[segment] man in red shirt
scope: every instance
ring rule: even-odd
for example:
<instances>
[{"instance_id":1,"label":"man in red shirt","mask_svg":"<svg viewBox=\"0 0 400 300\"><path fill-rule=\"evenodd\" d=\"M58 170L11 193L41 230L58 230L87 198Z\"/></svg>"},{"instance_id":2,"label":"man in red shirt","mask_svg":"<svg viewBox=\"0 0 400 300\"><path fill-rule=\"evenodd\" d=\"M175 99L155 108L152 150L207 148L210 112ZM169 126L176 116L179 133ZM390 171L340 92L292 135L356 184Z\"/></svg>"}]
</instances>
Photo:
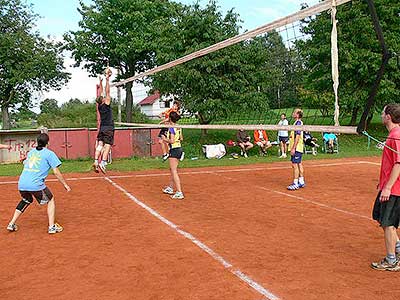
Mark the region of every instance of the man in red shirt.
<instances>
[{"instance_id":1,"label":"man in red shirt","mask_svg":"<svg viewBox=\"0 0 400 300\"><path fill-rule=\"evenodd\" d=\"M378 221L383 229L387 255L381 262L373 262L371 265L372 268L377 270L400 271L400 243L397 231L400 221L400 130L400 104L388 104L384 109L381 116L383 123L389 132L385 145L382 156L379 184L379 192L375 202L372 215L374 220Z\"/></svg>"}]
</instances>

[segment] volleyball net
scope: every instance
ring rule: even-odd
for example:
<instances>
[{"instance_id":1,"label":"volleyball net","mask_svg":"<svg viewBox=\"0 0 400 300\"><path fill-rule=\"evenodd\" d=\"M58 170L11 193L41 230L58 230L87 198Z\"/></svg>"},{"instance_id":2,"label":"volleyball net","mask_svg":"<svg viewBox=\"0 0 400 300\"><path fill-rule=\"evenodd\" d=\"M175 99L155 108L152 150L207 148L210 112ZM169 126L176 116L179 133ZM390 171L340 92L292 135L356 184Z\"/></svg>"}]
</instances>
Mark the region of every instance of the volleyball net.
<instances>
[{"instance_id":1,"label":"volleyball net","mask_svg":"<svg viewBox=\"0 0 400 300\"><path fill-rule=\"evenodd\" d=\"M338 34L340 37L340 12L351 9L348 3L352 0L327 0L310 7L304 6L300 11L257 28L234 36L183 56L147 71L114 83L110 86L120 88L131 82L145 82L149 88L149 94L161 93L158 100L160 106L146 122L116 123L122 126L169 127L157 123L157 114L171 106L174 100L178 100L182 103L180 127L194 129L236 130L241 129L251 130L262 129L271 131L284 130L301 130L315 132L329 132L349 134L357 134L356 126L339 126L343 124L352 124L353 106L346 104L339 109L339 76L340 58L338 54ZM302 108L304 126L278 126L281 114L286 114L288 121L292 123L291 115L295 108Z\"/></svg>"}]
</instances>

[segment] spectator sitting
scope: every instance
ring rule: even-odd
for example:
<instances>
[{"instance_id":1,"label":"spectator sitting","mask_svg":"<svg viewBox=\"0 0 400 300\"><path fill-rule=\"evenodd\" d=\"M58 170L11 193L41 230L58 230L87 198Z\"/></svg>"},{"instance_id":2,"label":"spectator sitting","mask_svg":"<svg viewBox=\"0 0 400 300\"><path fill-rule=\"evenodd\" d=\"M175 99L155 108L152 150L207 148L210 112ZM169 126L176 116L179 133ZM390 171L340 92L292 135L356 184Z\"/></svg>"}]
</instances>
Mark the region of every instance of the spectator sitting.
<instances>
[{"instance_id":1,"label":"spectator sitting","mask_svg":"<svg viewBox=\"0 0 400 300\"><path fill-rule=\"evenodd\" d=\"M334 133L330 132L327 132L323 133L323 139L328 151L326 152L330 153L334 153L334 146L337 142L337 137Z\"/></svg>"},{"instance_id":2,"label":"spectator sitting","mask_svg":"<svg viewBox=\"0 0 400 300\"><path fill-rule=\"evenodd\" d=\"M312 136L310 132L304 132L303 135L304 141L304 143L306 146L310 146L312 149L312 153L313 155L317 155L317 149L315 149L319 147L320 146L316 143L317 139Z\"/></svg>"},{"instance_id":3,"label":"spectator sitting","mask_svg":"<svg viewBox=\"0 0 400 300\"><path fill-rule=\"evenodd\" d=\"M239 129L236 135L237 141L238 146L241 148L241 155L242 155L247 158L248 156L247 151L253 147L253 145L250 141L251 139L247 132L243 129Z\"/></svg>"},{"instance_id":4,"label":"spectator sitting","mask_svg":"<svg viewBox=\"0 0 400 300\"><path fill-rule=\"evenodd\" d=\"M271 142L268 140L268 136L265 130L254 130L254 143L260 147L260 155L261 153L265 155L267 154L266 150L271 147L272 147Z\"/></svg>"}]
</instances>

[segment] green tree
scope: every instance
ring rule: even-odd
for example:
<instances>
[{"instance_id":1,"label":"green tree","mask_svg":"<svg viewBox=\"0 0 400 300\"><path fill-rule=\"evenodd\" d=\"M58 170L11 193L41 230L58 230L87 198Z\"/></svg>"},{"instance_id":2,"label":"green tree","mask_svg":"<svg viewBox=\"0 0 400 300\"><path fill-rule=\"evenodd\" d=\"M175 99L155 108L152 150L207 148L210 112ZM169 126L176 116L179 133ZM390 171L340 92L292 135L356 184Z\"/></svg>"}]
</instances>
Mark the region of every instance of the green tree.
<instances>
[{"instance_id":1,"label":"green tree","mask_svg":"<svg viewBox=\"0 0 400 300\"><path fill-rule=\"evenodd\" d=\"M38 118L38 124L50 128L65 128L69 127L73 128L82 127L94 128L97 126L96 105L94 102L84 101L74 98L63 104L56 110L42 110ZM147 121L147 117L141 113L139 107L134 106L133 114L134 118L140 122L144 122ZM113 102L112 108L114 116L117 115L117 103Z\"/></svg>"},{"instance_id":2,"label":"green tree","mask_svg":"<svg viewBox=\"0 0 400 300\"><path fill-rule=\"evenodd\" d=\"M341 5L338 9L338 33L340 82L339 92L341 112L352 114L351 124L355 125L358 115L363 109L381 63L381 50L375 33L366 1L352 1L352 4ZM303 20L303 32L311 38L297 43L305 68L305 77L304 88L308 90L307 94L313 101L314 107L332 110L334 101L332 89L330 41L331 22L329 14L325 12L312 19ZM394 53L400 53L400 37L399 33L400 21L398 14L400 10L400 2L388 0L375 0L375 4L386 41L390 50ZM376 98L376 109L381 109L384 103L391 102L400 97L400 70L395 60L392 60L387 68ZM317 102L319 95L330 96L332 101Z\"/></svg>"},{"instance_id":3,"label":"green tree","mask_svg":"<svg viewBox=\"0 0 400 300\"><path fill-rule=\"evenodd\" d=\"M2 112L2 121L4 129L10 129L9 118L9 109L13 108L17 105L29 106L32 92L37 91L45 91L51 88L59 88L69 79L69 74L64 72L63 62L63 58L60 44L48 41L40 37L38 32L33 31L37 17L33 12L31 8L19 0L0 0L0 14L1 18L0 29L0 104Z\"/></svg>"},{"instance_id":4,"label":"green tree","mask_svg":"<svg viewBox=\"0 0 400 300\"><path fill-rule=\"evenodd\" d=\"M79 9L82 19L79 23L81 30L67 33L64 38L67 42L66 48L71 50L78 66L83 65L92 75L101 74L107 64L121 71L118 80L130 77L154 67L157 63L157 54L163 52L163 47L169 47L168 40L174 39L171 34L178 4L163 0L94 0L92 5L85 5L82 1ZM126 94L126 112L127 122L131 122L133 97L132 96L132 82L125 84Z\"/></svg>"},{"instance_id":5,"label":"green tree","mask_svg":"<svg viewBox=\"0 0 400 300\"><path fill-rule=\"evenodd\" d=\"M59 110L58 104L56 99L51 99L47 98L41 102L40 105L40 109L41 113L57 113Z\"/></svg>"},{"instance_id":6,"label":"green tree","mask_svg":"<svg viewBox=\"0 0 400 300\"><path fill-rule=\"evenodd\" d=\"M265 69L259 65L260 61L265 64L264 47L259 45L263 43L243 42L209 54L155 75L150 82L153 88L158 90L165 95L172 95L183 101L185 110L190 112L198 117L200 124L207 124L217 119L222 119L234 113L242 111L251 111L268 108L268 103L264 90L259 87L265 82L260 74L265 75ZM175 37L171 45L171 51L161 59L168 61L206 47L239 34L240 24L239 15L232 10L228 11L224 17L220 11L215 1L210 1L203 9L198 3L183 7L175 26Z\"/></svg>"}]
</instances>

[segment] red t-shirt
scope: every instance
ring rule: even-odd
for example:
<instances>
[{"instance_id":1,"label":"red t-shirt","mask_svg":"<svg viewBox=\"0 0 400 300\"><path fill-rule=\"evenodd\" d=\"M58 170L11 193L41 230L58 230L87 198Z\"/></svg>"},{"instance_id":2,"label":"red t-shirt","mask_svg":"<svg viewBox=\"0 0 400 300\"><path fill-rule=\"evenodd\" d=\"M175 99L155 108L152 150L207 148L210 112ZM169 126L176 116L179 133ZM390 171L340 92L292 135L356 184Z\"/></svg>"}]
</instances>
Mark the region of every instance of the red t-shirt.
<instances>
[{"instance_id":1,"label":"red t-shirt","mask_svg":"<svg viewBox=\"0 0 400 300\"><path fill-rule=\"evenodd\" d=\"M400 163L400 154L395 152L391 150L384 146L381 165L379 186L379 190L382 190L388 181L393 167L396 163ZM400 127L394 127L390 132L387 140L386 141L386 145L400 153ZM391 190L391 195L400 196L400 176L396 181Z\"/></svg>"}]
</instances>

